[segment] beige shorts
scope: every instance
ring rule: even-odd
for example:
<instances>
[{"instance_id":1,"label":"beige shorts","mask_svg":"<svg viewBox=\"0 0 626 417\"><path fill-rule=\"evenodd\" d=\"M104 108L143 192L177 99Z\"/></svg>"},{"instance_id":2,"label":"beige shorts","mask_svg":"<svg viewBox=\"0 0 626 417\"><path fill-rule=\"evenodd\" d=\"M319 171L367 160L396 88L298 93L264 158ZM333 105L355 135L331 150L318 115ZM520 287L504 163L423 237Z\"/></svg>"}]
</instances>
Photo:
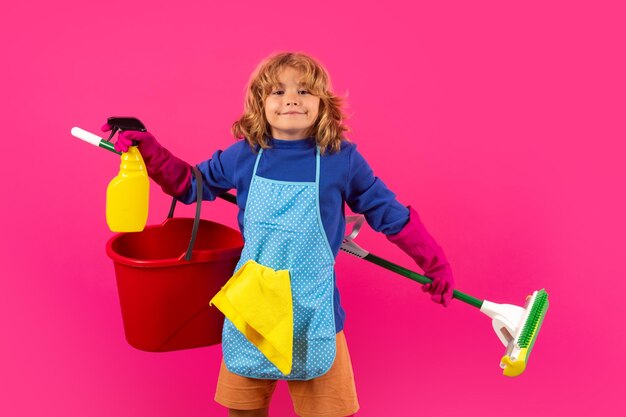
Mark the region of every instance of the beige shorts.
<instances>
[{"instance_id":1,"label":"beige shorts","mask_svg":"<svg viewBox=\"0 0 626 417\"><path fill-rule=\"evenodd\" d=\"M350 357L344 333L340 331L336 336L337 351L335 360L329 371L320 377L305 381L287 381L296 414L303 417L341 417L351 415L359 409ZM215 401L229 409L246 410L262 409L268 407L277 382L273 380L254 379L240 376L228 371L223 360L221 366L216 390Z\"/></svg>"}]
</instances>

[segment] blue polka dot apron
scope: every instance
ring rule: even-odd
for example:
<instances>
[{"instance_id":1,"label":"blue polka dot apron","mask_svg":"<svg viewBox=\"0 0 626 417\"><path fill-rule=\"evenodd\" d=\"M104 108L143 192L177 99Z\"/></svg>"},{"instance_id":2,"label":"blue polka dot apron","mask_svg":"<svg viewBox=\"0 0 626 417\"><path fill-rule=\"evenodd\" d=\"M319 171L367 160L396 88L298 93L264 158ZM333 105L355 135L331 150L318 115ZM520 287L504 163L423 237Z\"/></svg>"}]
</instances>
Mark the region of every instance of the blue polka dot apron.
<instances>
[{"instance_id":1,"label":"blue polka dot apron","mask_svg":"<svg viewBox=\"0 0 626 417\"><path fill-rule=\"evenodd\" d=\"M289 182L272 180L258 176L256 172L263 153L261 148L256 159L244 217L244 246L237 270L250 259L275 270L289 270L293 303L294 330L293 341L293 358L291 374L285 375L260 352L235 326L227 317L224 323L222 345L225 364L231 372L248 377L261 379L306 380L325 374L334 362L336 345L333 301L335 260L322 224L319 201L320 150L316 148L316 169L315 182Z\"/></svg>"}]
</instances>

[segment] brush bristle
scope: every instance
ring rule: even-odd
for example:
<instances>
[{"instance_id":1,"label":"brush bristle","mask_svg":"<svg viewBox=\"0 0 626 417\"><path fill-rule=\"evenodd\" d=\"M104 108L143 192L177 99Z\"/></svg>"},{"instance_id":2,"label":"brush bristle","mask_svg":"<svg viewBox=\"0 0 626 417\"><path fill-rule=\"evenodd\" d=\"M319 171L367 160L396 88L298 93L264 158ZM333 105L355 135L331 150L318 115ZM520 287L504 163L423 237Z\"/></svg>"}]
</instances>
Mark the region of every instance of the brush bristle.
<instances>
[{"instance_id":1,"label":"brush bristle","mask_svg":"<svg viewBox=\"0 0 626 417\"><path fill-rule=\"evenodd\" d=\"M518 344L520 348L527 348L530 354L533 343L540 328L544 317L545 317L549 304L548 299L548 295L544 288L543 290L538 291L526 321L518 339Z\"/></svg>"}]
</instances>

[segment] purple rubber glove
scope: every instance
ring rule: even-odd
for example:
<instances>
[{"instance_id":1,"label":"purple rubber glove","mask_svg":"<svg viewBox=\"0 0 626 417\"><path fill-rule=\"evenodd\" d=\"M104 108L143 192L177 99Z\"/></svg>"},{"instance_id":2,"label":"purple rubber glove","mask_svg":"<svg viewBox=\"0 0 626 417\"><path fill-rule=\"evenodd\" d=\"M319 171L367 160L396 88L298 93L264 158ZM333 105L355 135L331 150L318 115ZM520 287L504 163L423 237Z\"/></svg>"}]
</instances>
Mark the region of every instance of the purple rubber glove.
<instances>
[{"instance_id":1,"label":"purple rubber glove","mask_svg":"<svg viewBox=\"0 0 626 417\"><path fill-rule=\"evenodd\" d=\"M429 234L421 222L418 213L410 206L408 206L410 214L409 221L400 232L394 235L388 235L387 238L399 247L412 258L424 272L425 276L432 279L432 283L426 284L422 286L423 291L431 294L431 299L435 302L447 307L452 299L454 287L454 281L450 266L446 259L442 249Z\"/></svg>"},{"instance_id":2,"label":"purple rubber glove","mask_svg":"<svg viewBox=\"0 0 626 417\"><path fill-rule=\"evenodd\" d=\"M166 149L159 144L151 133L147 132L133 131L120 131L115 146L116 151L121 152L127 152L129 147L132 145L133 140L139 143L138 148L146 165L148 174L156 183L160 185L165 193L177 197L183 195L191 185L191 166L173 155ZM106 124L102 126L101 130L105 132L112 130L110 125Z\"/></svg>"}]
</instances>

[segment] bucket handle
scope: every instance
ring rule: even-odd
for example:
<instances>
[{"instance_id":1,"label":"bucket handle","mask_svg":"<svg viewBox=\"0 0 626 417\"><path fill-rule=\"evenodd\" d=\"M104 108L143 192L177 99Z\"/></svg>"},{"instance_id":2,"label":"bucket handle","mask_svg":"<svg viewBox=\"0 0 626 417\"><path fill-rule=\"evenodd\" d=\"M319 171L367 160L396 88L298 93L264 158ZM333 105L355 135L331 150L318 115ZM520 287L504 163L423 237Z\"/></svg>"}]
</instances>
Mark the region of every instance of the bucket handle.
<instances>
[{"instance_id":1,"label":"bucket handle","mask_svg":"<svg viewBox=\"0 0 626 417\"><path fill-rule=\"evenodd\" d=\"M202 176L199 170L196 166L191 166L196 180L197 197L196 202L196 209L190 242L187 249L184 259L187 261L191 261L193 249L196 239L199 227L201 210L202 200L203 187L202 182ZM177 201L177 197L174 197L167 217L169 219L173 217L174 212Z\"/></svg>"}]
</instances>

